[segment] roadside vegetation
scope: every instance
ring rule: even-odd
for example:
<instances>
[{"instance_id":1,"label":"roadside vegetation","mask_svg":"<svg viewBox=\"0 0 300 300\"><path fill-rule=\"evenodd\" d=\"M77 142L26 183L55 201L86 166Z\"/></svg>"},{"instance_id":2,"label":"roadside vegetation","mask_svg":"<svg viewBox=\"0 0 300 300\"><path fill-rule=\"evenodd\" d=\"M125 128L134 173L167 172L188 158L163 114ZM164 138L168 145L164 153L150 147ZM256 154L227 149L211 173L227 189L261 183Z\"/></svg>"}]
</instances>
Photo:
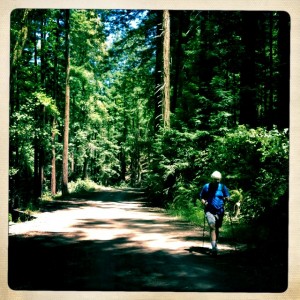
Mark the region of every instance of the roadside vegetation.
<instances>
[{"instance_id":1,"label":"roadside vegetation","mask_svg":"<svg viewBox=\"0 0 300 300\"><path fill-rule=\"evenodd\" d=\"M253 243L287 241L289 180L289 58L290 18L285 12L269 11L246 12L240 11L189 11L111 10L17 9L11 13L11 47L9 155L9 220L19 220L18 211L27 214L40 209L44 203L76 194L94 191L100 186L138 187L144 189L151 205L163 207L171 214L181 217L198 226L203 226L203 210L198 201L201 187L210 180L210 175L215 169L222 173L224 182L231 192L231 202L227 204L227 212L221 234L224 238Z\"/></svg>"}]
</instances>

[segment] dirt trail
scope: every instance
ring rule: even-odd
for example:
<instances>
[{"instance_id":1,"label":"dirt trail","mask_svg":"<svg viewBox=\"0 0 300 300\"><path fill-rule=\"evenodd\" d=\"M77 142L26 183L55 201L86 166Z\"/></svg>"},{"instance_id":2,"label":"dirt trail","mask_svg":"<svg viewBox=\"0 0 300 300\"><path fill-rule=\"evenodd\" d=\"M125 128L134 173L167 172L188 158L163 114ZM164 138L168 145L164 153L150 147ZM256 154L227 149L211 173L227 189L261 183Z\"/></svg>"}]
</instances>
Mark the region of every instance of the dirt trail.
<instances>
[{"instance_id":1,"label":"dirt trail","mask_svg":"<svg viewBox=\"0 0 300 300\"><path fill-rule=\"evenodd\" d=\"M9 225L9 285L14 290L49 290L114 291L181 291L260 292L285 290L286 284L285 266L277 266L276 271L262 258L253 257L252 253L235 251L232 246L225 244L218 245L222 254L216 258L209 255L208 233L206 233L207 239L203 245L202 228L196 228L184 222L166 215L162 209L147 206L142 192L138 190L120 190L114 189L92 193L83 199L78 198L50 203L44 212L38 213L32 221Z\"/></svg>"}]
</instances>

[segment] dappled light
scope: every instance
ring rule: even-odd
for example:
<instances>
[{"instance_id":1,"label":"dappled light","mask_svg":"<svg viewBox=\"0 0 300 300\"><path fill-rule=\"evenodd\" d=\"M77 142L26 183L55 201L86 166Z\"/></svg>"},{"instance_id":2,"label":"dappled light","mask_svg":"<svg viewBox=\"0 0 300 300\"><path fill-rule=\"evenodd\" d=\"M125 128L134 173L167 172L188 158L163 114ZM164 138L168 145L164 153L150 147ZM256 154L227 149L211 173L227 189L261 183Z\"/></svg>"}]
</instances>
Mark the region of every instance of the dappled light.
<instances>
[{"instance_id":1,"label":"dappled light","mask_svg":"<svg viewBox=\"0 0 300 300\"><path fill-rule=\"evenodd\" d=\"M183 291L283 292L288 284L288 253L294 253L289 240L290 179L290 80L292 72L291 55L291 15L285 11L259 10L255 11L119 9L47 9L21 8L12 10L9 17L9 95L9 168L8 172L9 268L8 280L10 288L18 290ZM223 183L213 185L211 181Z\"/></svg>"},{"instance_id":2,"label":"dappled light","mask_svg":"<svg viewBox=\"0 0 300 300\"><path fill-rule=\"evenodd\" d=\"M53 212L45 212L39 215L38 220L22 224L15 224L11 225L10 230L11 234L15 232L22 233L28 233L32 236L40 233L34 231L37 226L43 233L59 233L68 237L80 233L78 240L104 241L124 237L128 240L127 245L136 246L143 248L147 251L153 251L163 249L168 252L173 253L180 252L184 248L188 248L194 245L195 241L202 244L200 229L183 222L182 226L175 226L174 222L179 221L176 217L172 217L161 214L148 212L148 207L144 206L142 198L138 198L133 201L111 201L111 197L116 195L120 198L121 192L109 192L105 194L105 199L102 199L103 195L95 193L94 200L75 199L61 202L65 208L61 210ZM220 248L234 249L228 245L221 245ZM129 193L139 197L137 193L130 191L126 193ZM209 240L205 243L209 248Z\"/></svg>"},{"instance_id":3,"label":"dappled light","mask_svg":"<svg viewBox=\"0 0 300 300\"><path fill-rule=\"evenodd\" d=\"M242 252L234 251L233 245L220 243L220 256L216 259L210 255L208 233L205 231L205 240L202 239L202 230L174 217L170 217L160 208L148 207L141 193L130 192L126 191L106 191L90 193L86 200L82 197L56 201L49 204L48 211L37 213L32 221L22 223L10 224L9 255L9 284L12 289L50 290L149 291L269 291L280 290L284 284L284 277L276 287L272 283L278 280L278 272L271 273L265 260L264 268L261 265L263 260ZM258 267L261 272L257 274Z\"/></svg>"}]
</instances>

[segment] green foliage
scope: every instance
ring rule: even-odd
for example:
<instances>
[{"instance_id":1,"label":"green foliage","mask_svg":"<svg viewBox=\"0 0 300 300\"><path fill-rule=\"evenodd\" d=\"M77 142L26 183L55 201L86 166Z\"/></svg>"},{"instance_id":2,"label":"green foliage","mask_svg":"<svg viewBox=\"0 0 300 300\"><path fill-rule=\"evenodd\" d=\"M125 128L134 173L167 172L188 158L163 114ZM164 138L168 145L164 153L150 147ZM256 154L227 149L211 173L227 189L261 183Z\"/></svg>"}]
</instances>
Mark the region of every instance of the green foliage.
<instances>
[{"instance_id":1,"label":"green foliage","mask_svg":"<svg viewBox=\"0 0 300 300\"><path fill-rule=\"evenodd\" d=\"M163 176L165 178L170 174L175 174L175 172L182 173L187 173L194 168L194 163L199 153L199 146L207 143L209 139L209 133L206 131L197 131L193 133L190 133L186 131L181 132L181 131L175 129L171 129L167 130L162 129L159 135L157 135L156 141L153 147L156 155L155 158L155 164L158 164L158 169L162 170Z\"/></svg>"},{"instance_id":2,"label":"green foliage","mask_svg":"<svg viewBox=\"0 0 300 300\"><path fill-rule=\"evenodd\" d=\"M25 213L30 216L31 213L39 211L39 210L41 206L39 202L34 200L27 203L26 202L26 206L25 206L21 209L24 210Z\"/></svg>"},{"instance_id":3,"label":"green foliage","mask_svg":"<svg viewBox=\"0 0 300 300\"><path fill-rule=\"evenodd\" d=\"M271 131L265 128L249 129L242 125L217 136L210 136L202 132L191 134L182 133L174 129L166 132L161 132L153 146L155 150L155 155L153 161L153 173L148 178L151 192L149 196L155 203L164 205L170 214L180 217L198 226L203 226L203 208L199 201L199 193L203 185L210 180L210 175L213 170L219 170L223 175L223 181L230 190L231 199L225 206L225 214L221 237L228 240L232 239L247 243L255 243L273 237L272 228L274 222L269 216L273 214L281 218L285 212L278 213L287 200L288 188L289 144L287 130L279 130L274 127ZM279 232L282 238L286 238L282 228ZM170 175L174 176L173 181L169 184ZM239 208L236 203L240 204Z\"/></svg>"},{"instance_id":4,"label":"green foliage","mask_svg":"<svg viewBox=\"0 0 300 300\"><path fill-rule=\"evenodd\" d=\"M198 219L202 220L202 208L197 201L201 186L210 180L210 173L216 169L222 172L224 182L230 189L232 196L232 205L228 205L229 210L233 209L234 203L241 201L241 212L235 221L239 222L239 228L260 218L277 206L279 197L288 193L288 170L289 148L288 135L276 114L288 106L288 95L280 88L289 82L281 67L290 65L281 53L287 44L281 37L288 36L288 24L281 28L281 12L253 12L249 20L261 29L248 36L243 12L171 11L171 130L159 129L161 118L162 65L161 22L159 12L146 10L73 10L70 14L70 49L71 67L70 90L69 174L71 192L85 192L97 188L93 182L105 185L128 184L135 186L147 186L151 200L166 207L174 213L189 219L196 224ZM15 10L11 17L11 56L12 68L10 88L10 207L26 207L40 196L38 192L44 191L41 202L52 197L48 195L53 161L55 161L57 182L61 181L62 144L65 89L65 66L66 10ZM255 105L254 109L249 111L252 128L239 124L248 123L240 116ZM247 69L245 62L256 70L255 74ZM253 91L254 99L249 99L246 91ZM36 183L44 179L42 188ZM272 127L274 122L280 129Z\"/></svg>"},{"instance_id":5,"label":"green foliage","mask_svg":"<svg viewBox=\"0 0 300 300\"><path fill-rule=\"evenodd\" d=\"M288 185L288 138L285 130L281 132L277 129L268 130L264 128L248 129L244 126L240 126L235 130L229 132L224 136L215 138L215 142L209 146L210 161L212 169L219 169L224 175L229 185L235 188L241 188L248 193L243 202L242 210L242 214L249 219L257 217L265 210L274 205L281 196L287 191Z\"/></svg>"},{"instance_id":6,"label":"green foliage","mask_svg":"<svg viewBox=\"0 0 300 300\"><path fill-rule=\"evenodd\" d=\"M170 213L180 217L196 225L203 225L203 214L204 214L202 205L197 198L196 187L192 184L185 186L181 183L176 184L176 189L174 193L174 198L172 202L168 203L167 209Z\"/></svg>"},{"instance_id":7,"label":"green foliage","mask_svg":"<svg viewBox=\"0 0 300 300\"><path fill-rule=\"evenodd\" d=\"M37 106L41 105L41 106L45 107L47 113L51 116L58 116L59 114L59 112L54 99L53 98L48 96L45 92L41 91L42 92L37 92L33 93L33 95L36 99L35 101L35 105Z\"/></svg>"},{"instance_id":8,"label":"green foliage","mask_svg":"<svg viewBox=\"0 0 300 300\"><path fill-rule=\"evenodd\" d=\"M209 139L207 135L198 133L193 134L181 133L175 130L171 130L161 135L154 145L156 156L153 163L156 174L150 177L150 184L153 189L159 188L166 193L161 193L160 197L165 199L163 203L172 210L178 210L181 215L187 214L193 214L193 208L202 186L207 182L212 171L218 169L223 175L223 182L231 189L232 201L227 208L233 214L234 203L241 202L241 211L239 219L247 222L257 219L267 210L276 205L278 201L288 190L288 138L286 130L280 131L275 128L268 130L264 128L248 129L244 126L240 126L235 129L229 131L222 136L214 136L212 141L205 149L201 149L201 145L205 145L205 141ZM170 174L175 176L176 180L171 187L166 185Z\"/></svg>"},{"instance_id":9,"label":"green foliage","mask_svg":"<svg viewBox=\"0 0 300 300\"><path fill-rule=\"evenodd\" d=\"M40 198L40 201L43 202L48 202L53 200L54 198L53 196L50 192L46 191L48 192L44 192Z\"/></svg>"},{"instance_id":10,"label":"green foliage","mask_svg":"<svg viewBox=\"0 0 300 300\"><path fill-rule=\"evenodd\" d=\"M78 180L75 182L70 182L68 188L69 186L70 193L74 193L78 194L82 193L95 191L95 190L100 187L95 183L92 181L88 179L84 179L86 180Z\"/></svg>"}]
</instances>

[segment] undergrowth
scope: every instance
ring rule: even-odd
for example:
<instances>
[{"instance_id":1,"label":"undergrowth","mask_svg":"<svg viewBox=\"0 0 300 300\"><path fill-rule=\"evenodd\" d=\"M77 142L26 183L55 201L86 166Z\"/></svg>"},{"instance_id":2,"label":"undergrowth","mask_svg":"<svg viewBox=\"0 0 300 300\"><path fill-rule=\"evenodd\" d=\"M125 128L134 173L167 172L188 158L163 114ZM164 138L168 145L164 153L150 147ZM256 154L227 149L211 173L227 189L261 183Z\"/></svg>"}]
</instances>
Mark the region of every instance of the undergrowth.
<instances>
[{"instance_id":1,"label":"undergrowth","mask_svg":"<svg viewBox=\"0 0 300 300\"><path fill-rule=\"evenodd\" d=\"M47 190L42 195L42 196L37 199L33 199L27 202L20 206L18 210L26 215L30 216L34 213L38 212L46 206L49 202L61 199L63 197L60 191L55 195L52 195L51 192ZM101 187L89 179L84 180L79 180L75 182L70 182L68 186L69 190L69 196L82 194L95 191ZM9 213L8 220L9 218L9 222L22 222L22 219L18 217L14 217L12 213Z\"/></svg>"},{"instance_id":2,"label":"undergrowth","mask_svg":"<svg viewBox=\"0 0 300 300\"><path fill-rule=\"evenodd\" d=\"M236 218L230 218L227 212L224 217L223 223L220 232L220 240L224 242L224 241L234 243L247 243L253 239L252 235L252 231L249 224L247 224L240 219ZM187 209L183 209L179 210L174 208L169 207L166 210L169 215L177 217L199 228L199 235L202 234L203 227L205 227L205 231L209 231L207 221L204 216L204 209L198 206L193 208Z\"/></svg>"}]
</instances>

